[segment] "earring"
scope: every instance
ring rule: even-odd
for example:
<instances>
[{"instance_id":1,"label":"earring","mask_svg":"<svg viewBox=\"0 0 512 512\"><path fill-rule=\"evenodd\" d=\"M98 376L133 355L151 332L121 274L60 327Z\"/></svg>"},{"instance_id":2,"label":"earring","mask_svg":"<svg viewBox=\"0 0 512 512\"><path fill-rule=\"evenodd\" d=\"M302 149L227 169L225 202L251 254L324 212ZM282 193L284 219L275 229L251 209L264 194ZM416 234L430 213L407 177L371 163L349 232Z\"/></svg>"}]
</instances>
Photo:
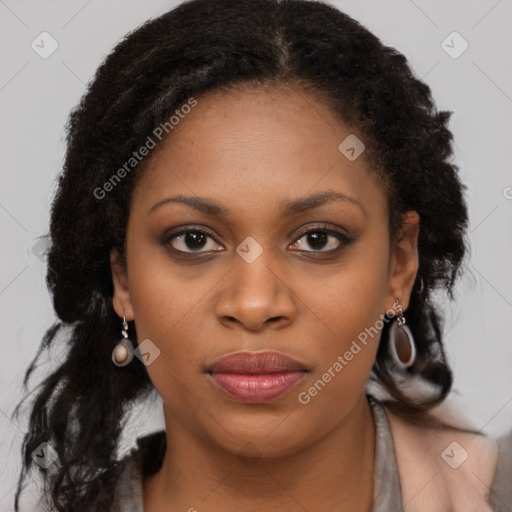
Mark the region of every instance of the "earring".
<instances>
[{"instance_id":1,"label":"earring","mask_svg":"<svg viewBox=\"0 0 512 512\"><path fill-rule=\"evenodd\" d=\"M397 297L395 305L399 310L399 314L396 321L392 323L389 332L388 349L393 361L400 369L404 370L410 367L414 364L416 357L416 349L413 336L409 328L405 323L402 307Z\"/></svg>"},{"instance_id":2,"label":"earring","mask_svg":"<svg viewBox=\"0 0 512 512\"><path fill-rule=\"evenodd\" d=\"M122 326L123 324L122 335L123 337L117 344L114 348L112 354L112 360L116 366L120 367L125 366L131 362L133 358L134 353L133 348L133 343L128 338L128 325L126 321L125 315L123 313L123 319Z\"/></svg>"}]
</instances>

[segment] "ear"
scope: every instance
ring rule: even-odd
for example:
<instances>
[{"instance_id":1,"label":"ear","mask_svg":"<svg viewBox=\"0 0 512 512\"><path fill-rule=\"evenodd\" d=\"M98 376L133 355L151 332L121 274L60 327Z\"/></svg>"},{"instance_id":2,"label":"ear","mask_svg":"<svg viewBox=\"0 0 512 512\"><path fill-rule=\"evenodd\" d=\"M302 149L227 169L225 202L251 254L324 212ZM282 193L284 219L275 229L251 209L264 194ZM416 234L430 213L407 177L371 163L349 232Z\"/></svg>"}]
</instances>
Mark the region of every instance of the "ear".
<instances>
[{"instance_id":1,"label":"ear","mask_svg":"<svg viewBox=\"0 0 512 512\"><path fill-rule=\"evenodd\" d=\"M118 251L114 247L110 254L111 271L114 290L113 295L113 308L122 320L124 314L128 322L134 319L134 314L130 295L125 267L121 264Z\"/></svg>"},{"instance_id":2,"label":"ear","mask_svg":"<svg viewBox=\"0 0 512 512\"><path fill-rule=\"evenodd\" d=\"M408 308L411 292L415 281L419 266L419 260L417 246L419 231L419 226L420 218L416 211L410 210L402 216L402 226L397 239L392 242L389 275L389 293L387 306L390 310L398 297L404 311Z\"/></svg>"}]
</instances>

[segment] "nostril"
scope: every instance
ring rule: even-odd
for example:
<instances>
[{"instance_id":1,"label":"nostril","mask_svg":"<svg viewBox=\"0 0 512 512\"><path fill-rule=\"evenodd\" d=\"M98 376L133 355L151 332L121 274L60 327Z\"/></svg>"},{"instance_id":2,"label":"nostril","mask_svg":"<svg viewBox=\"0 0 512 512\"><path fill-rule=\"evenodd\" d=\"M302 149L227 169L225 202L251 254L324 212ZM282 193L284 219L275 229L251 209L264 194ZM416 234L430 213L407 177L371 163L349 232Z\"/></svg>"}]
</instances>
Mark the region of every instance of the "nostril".
<instances>
[{"instance_id":1,"label":"nostril","mask_svg":"<svg viewBox=\"0 0 512 512\"><path fill-rule=\"evenodd\" d=\"M281 319L285 317L282 316L276 316L278 317L273 317L268 319L266 322L266 323L277 322L281 320Z\"/></svg>"}]
</instances>

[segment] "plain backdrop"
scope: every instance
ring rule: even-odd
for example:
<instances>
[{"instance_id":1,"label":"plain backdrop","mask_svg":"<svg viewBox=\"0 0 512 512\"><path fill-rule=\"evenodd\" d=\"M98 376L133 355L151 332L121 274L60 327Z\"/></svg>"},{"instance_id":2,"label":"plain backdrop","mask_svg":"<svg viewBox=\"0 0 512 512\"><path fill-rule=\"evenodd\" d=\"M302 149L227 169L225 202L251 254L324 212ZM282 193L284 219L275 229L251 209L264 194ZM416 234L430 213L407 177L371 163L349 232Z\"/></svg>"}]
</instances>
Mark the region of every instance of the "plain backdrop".
<instances>
[{"instance_id":1,"label":"plain backdrop","mask_svg":"<svg viewBox=\"0 0 512 512\"><path fill-rule=\"evenodd\" d=\"M455 162L468 189L472 244L467 276L458 284L456 301L446 306L445 344L455 375L453 402L476 426L494 437L512 429L512 339L509 322L512 317L512 175L511 164L512 128L512 2L508 0L410 0L376 1L331 1L367 27L383 41L405 54L416 75L429 83L438 108L454 111L450 125L455 137ZM70 109L76 105L100 62L123 36L149 18L156 17L176 5L175 1L149 0L30 1L0 0L0 142L1 146L0 209L1 249L0 282L0 321L2 326L0 370L0 511L13 510L12 497L19 469L20 445L27 423L10 419L13 409L22 396L21 380L26 367L35 354L44 331L54 318L45 282L45 263L38 238L47 232L50 203L64 154L64 128ZM158 396L134 412L125 436L124 445L129 448L135 437L164 427ZM59 45L47 58L42 58L41 37L46 52ZM58 352L49 356L48 365L59 363Z\"/></svg>"}]
</instances>

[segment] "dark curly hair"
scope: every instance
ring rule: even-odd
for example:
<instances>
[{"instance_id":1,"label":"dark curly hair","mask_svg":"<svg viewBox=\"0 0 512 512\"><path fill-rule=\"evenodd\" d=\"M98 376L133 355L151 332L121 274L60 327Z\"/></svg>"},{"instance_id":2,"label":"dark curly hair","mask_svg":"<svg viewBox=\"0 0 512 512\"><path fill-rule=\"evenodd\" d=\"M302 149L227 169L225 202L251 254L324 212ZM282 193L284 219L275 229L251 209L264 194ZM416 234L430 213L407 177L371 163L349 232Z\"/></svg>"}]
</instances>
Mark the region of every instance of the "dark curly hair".
<instances>
[{"instance_id":1,"label":"dark curly hair","mask_svg":"<svg viewBox=\"0 0 512 512\"><path fill-rule=\"evenodd\" d=\"M117 45L100 66L77 107L72 111L67 128L67 152L51 211L47 282L59 320L44 334L38 353L25 374L24 390L43 353L51 349L61 330L67 346L62 363L40 384L31 409L29 428L22 446L23 464L14 503L17 512L24 481L33 464L31 453L47 440L58 453L59 464L42 471L48 504L60 511L108 511L120 469L117 452L126 412L154 389L144 365L137 362L120 369L111 362L112 351L119 339L120 321L112 306L113 289L109 253L115 247L124 258L125 236L132 191L148 159L142 161L100 200L94 194L145 142L149 135L183 103L208 91L284 85L324 101L343 121L363 135L372 169L382 177L388 193L390 238L399 236L401 215L410 210L418 211L421 221L418 244L419 268L406 316L417 345L417 359L407 376L432 384L434 392L420 400L406 393L389 363L386 351L389 323L385 324L371 378L387 390L389 405L418 416L443 400L453 384L442 346L442 317L433 292L444 290L452 301L454 283L460 274L466 250L467 211L457 167L452 162L451 133L447 127L451 112L436 110L429 87L413 75L404 56L381 41L351 17L322 2L302 0L190 0L135 30ZM161 436L155 443L140 443L157 463L143 465L145 475L157 471L165 448Z\"/></svg>"}]
</instances>

